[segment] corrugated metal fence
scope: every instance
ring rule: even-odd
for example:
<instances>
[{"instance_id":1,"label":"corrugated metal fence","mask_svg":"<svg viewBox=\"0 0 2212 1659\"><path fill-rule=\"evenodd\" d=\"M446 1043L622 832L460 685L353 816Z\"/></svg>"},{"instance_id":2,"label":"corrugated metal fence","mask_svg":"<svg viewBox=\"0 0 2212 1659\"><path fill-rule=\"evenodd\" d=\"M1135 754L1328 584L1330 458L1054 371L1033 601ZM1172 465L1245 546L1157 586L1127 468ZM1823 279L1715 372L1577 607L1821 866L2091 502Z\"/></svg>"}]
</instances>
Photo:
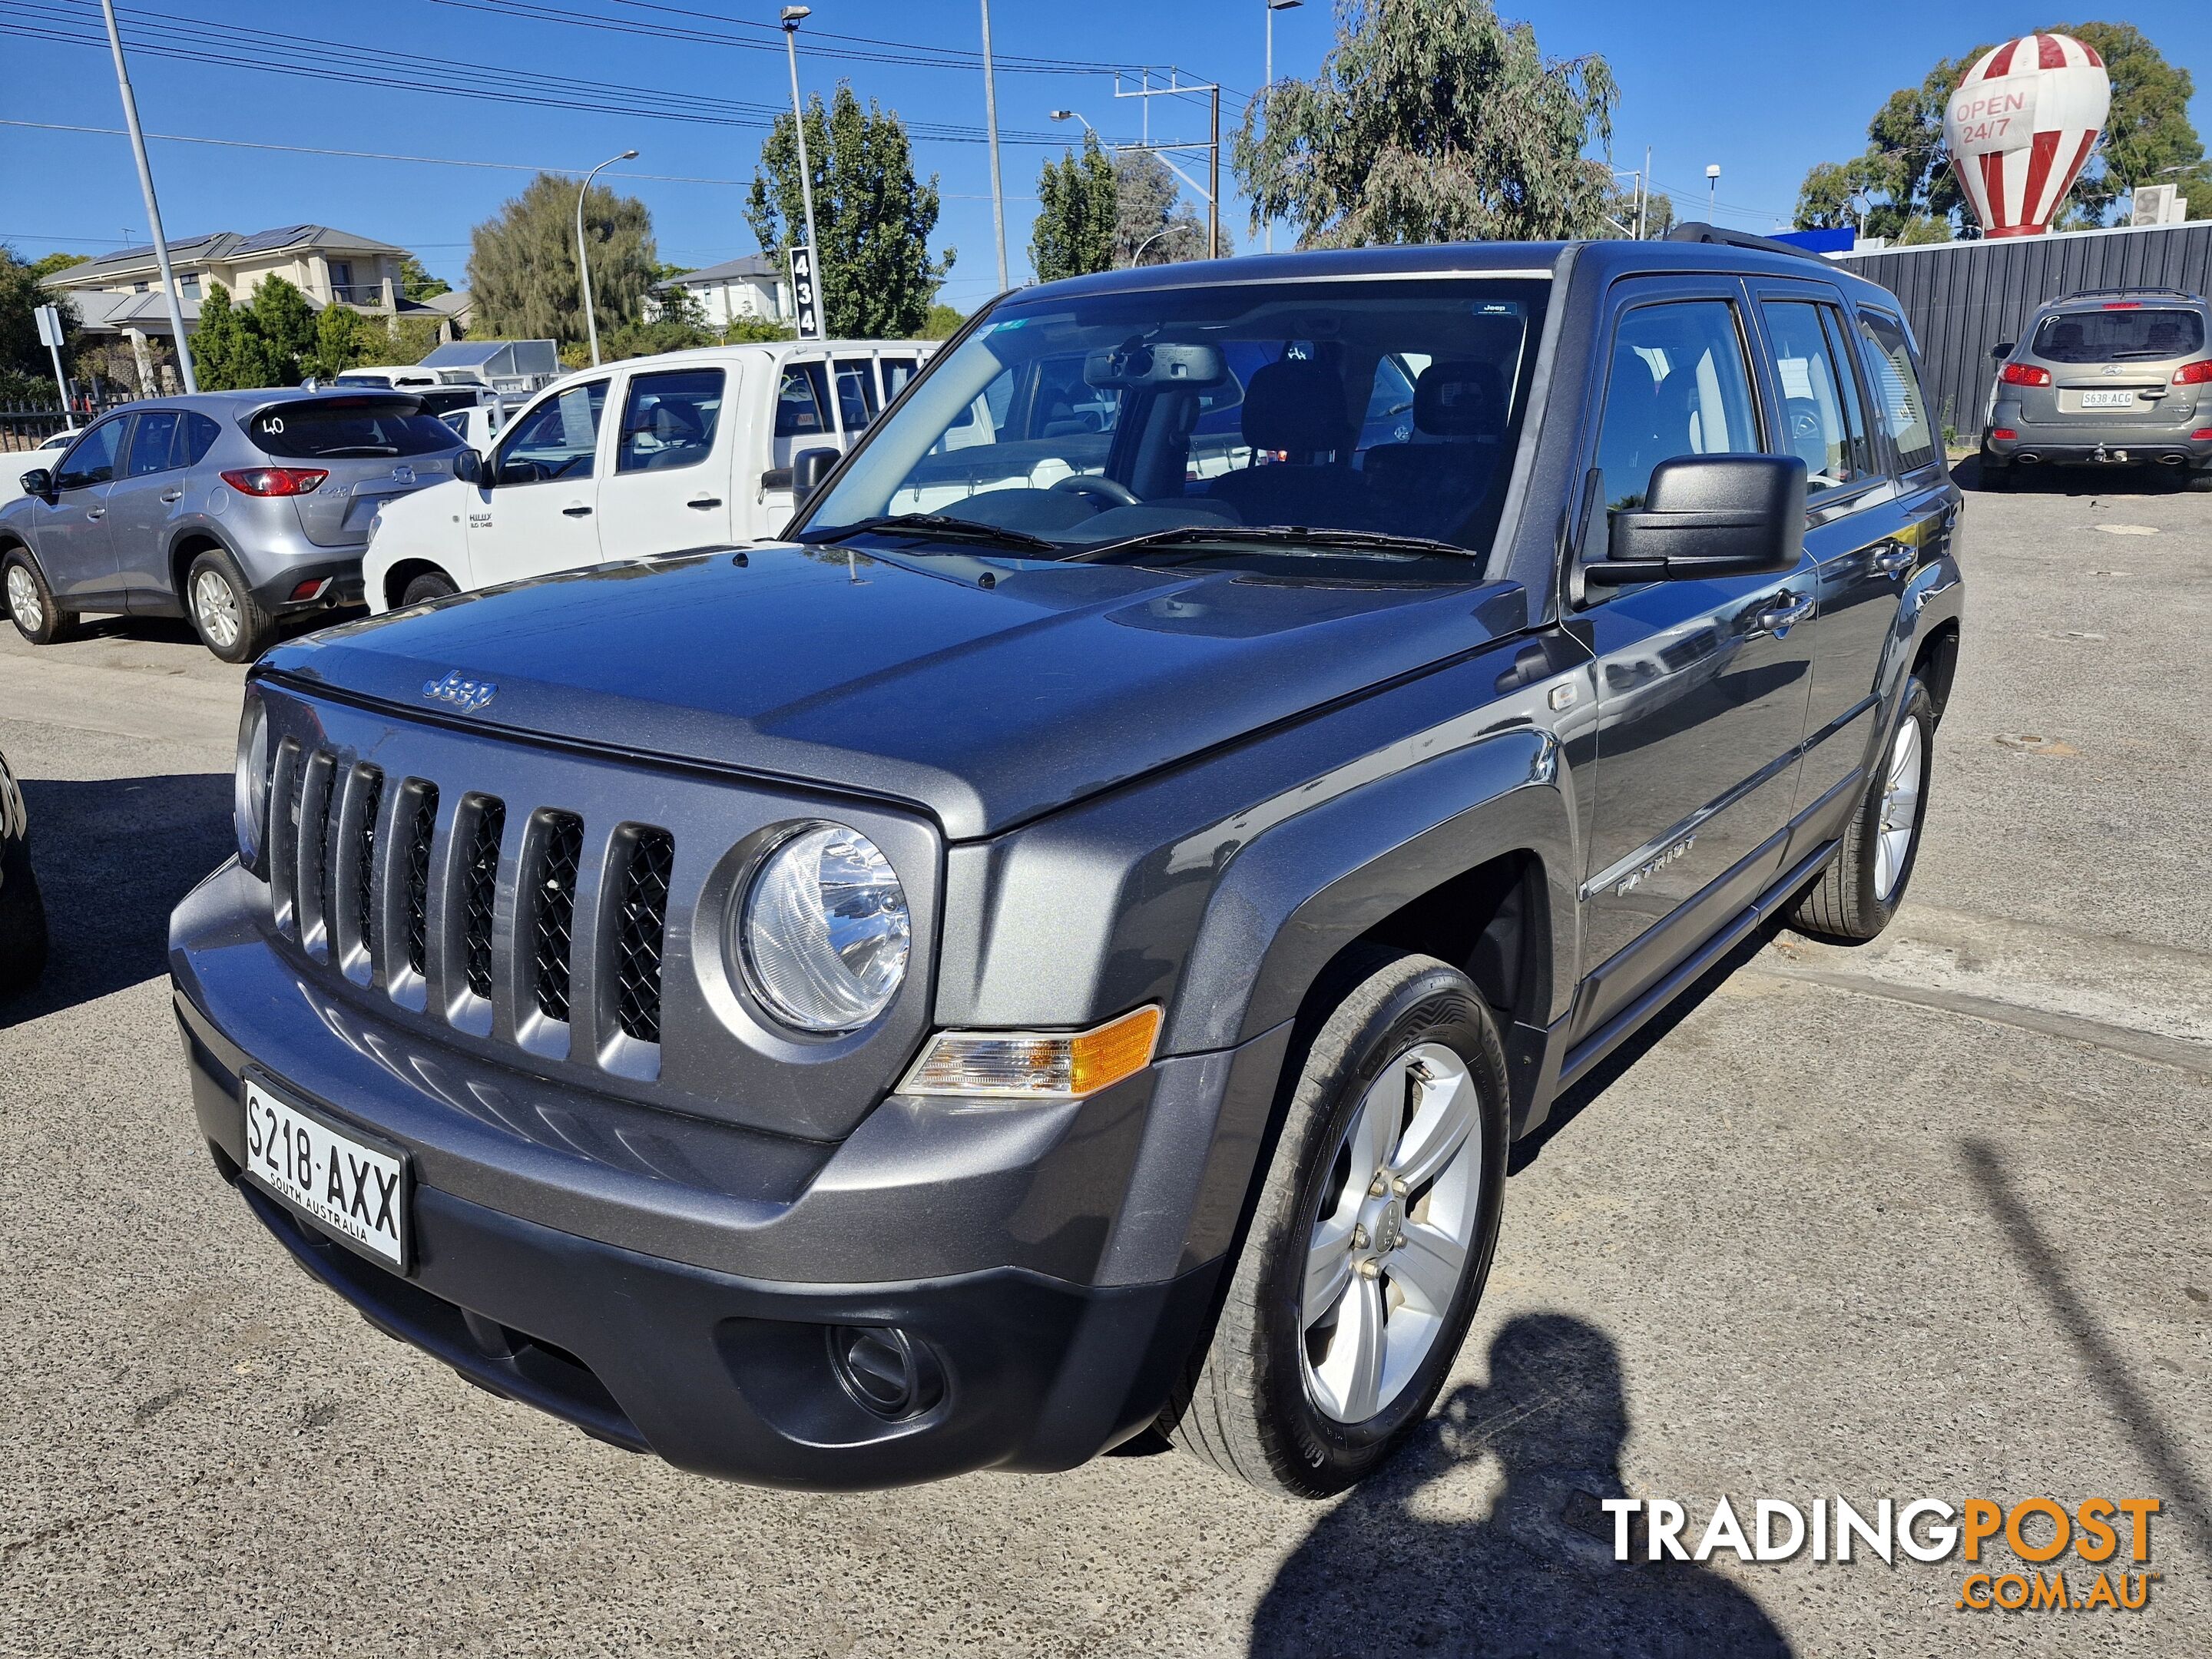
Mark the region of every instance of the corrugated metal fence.
<instances>
[{"instance_id":1,"label":"corrugated metal fence","mask_svg":"<svg viewBox=\"0 0 2212 1659\"><path fill-rule=\"evenodd\" d=\"M2161 286L2212 295L2212 221L2191 223L1971 241L1832 256L1858 275L1888 288L1899 296L1918 338L1923 356L1930 405L1964 442L1977 441L1995 366L1990 354L1994 345L2014 340L2039 305L2085 289Z\"/></svg>"}]
</instances>

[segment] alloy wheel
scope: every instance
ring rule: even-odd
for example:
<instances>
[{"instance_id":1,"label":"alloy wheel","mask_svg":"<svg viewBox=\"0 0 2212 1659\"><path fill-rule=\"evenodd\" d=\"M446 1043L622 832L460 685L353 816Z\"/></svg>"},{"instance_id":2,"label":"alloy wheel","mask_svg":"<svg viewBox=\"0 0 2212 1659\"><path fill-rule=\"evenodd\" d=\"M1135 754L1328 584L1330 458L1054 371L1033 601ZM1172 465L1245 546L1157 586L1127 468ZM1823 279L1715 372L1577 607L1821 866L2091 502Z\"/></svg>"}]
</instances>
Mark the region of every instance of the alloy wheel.
<instances>
[{"instance_id":1,"label":"alloy wheel","mask_svg":"<svg viewBox=\"0 0 2212 1659\"><path fill-rule=\"evenodd\" d=\"M195 615L208 641L220 649L231 649L240 637L240 620L238 599L230 585L217 570L203 569L193 580L192 591Z\"/></svg>"},{"instance_id":2,"label":"alloy wheel","mask_svg":"<svg viewBox=\"0 0 2212 1659\"><path fill-rule=\"evenodd\" d=\"M1373 1417L1405 1389L1433 1348L1465 1275L1479 1215L1483 1139L1478 1088L1462 1059L1442 1044L1421 1042L1395 1058L1367 1089L1324 1173L1321 1206L1310 1237L1299 1316L1306 1387L1316 1408L1336 1422L1359 1423Z\"/></svg>"},{"instance_id":3,"label":"alloy wheel","mask_svg":"<svg viewBox=\"0 0 2212 1659\"><path fill-rule=\"evenodd\" d=\"M1883 787L1875 875L1876 899L1886 903L1899 884L1917 829L1922 778L1923 742L1919 721L1908 718L1902 722L1892 750Z\"/></svg>"},{"instance_id":4,"label":"alloy wheel","mask_svg":"<svg viewBox=\"0 0 2212 1659\"><path fill-rule=\"evenodd\" d=\"M28 569L19 563L9 567L6 580L6 597L11 614L20 628L27 634L36 634L44 625L44 610L36 583Z\"/></svg>"}]
</instances>

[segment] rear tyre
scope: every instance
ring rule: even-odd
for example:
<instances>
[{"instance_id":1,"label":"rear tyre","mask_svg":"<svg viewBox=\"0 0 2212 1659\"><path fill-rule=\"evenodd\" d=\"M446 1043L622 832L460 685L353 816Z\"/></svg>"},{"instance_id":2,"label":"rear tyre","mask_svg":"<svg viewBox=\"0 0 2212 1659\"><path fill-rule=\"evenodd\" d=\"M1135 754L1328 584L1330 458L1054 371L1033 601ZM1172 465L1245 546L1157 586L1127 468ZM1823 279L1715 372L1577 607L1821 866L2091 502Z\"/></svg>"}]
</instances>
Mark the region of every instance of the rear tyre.
<instances>
[{"instance_id":1,"label":"rear tyre","mask_svg":"<svg viewBox=\"0 0 2212 1659\"><path fill-rule=\"evenodd\" d=\"M1342 1490L1363 1478L1425 1418L1462 1346L1488 1273L1502 1206L1507 1134L1507 1074L1492 1013L1466 975L1427 956L1377 951L1351 967L1346 990L1313 1033L1213 1335L1176 1391L1162 1421L1177 1444L1202 1460L1269 1493L1315 1498Z\"/></svg>"},{"instance_id":2,"label":"rear tyre","mask_svg":"<svg viewBox=\"0 0 2212 1659\"><path fill-rule=\"evenodd\" d=\"M228 551L212 548L198 555L191 563L185 580L185 607L193 626L206 648L219 659L235 664L249 663L260 655L276 636L276 619L258 604Z\"/></svg>"},{"instance_id":3,"label":"rear tyre","mask_svg":"<svg viewBox=\"0 0 2212 1659\"><path fill-rule=\"evenodd\" d=\"M46 964L48 951L48 933L42 898L23 842L15 841L0 850L0 998L26 989L39 978Z\"/></svg>"},{"instance_id":4,"label":"rear tyre","mask_svg":"<svg viewBox=\"0 0 2212 1659\"><path fill-rule=\"evenodd\" d=\"M1843 846L1816 882L1802 894L1790 914L1790 926L1809 937L1831 943L1856 944L1874 939L1886 927L1901 902L1917 860L1932 774L1933 704L1925 685L1916 676L1907 681L1900 718L1844 836Z\"/></svg>"},{"instance_id":5,"label":"rear tyre","mask_svg":"<svg viewBox=\"0 0 2212 1659\"><path fill-rule=\"evenodd\" d=\"M37 565L23 550L16 547L0 557L0 597L16 630L31 644L43 646L66 640L76 632L79 621L75 614L61 609Z\"/></svg>"},{"instance_id":6,"label":"rear tyre","mask_svg":"<svg viewBox=\"0 0 2212 1659\"><path fill-rule=\"evenodd\" d=\"M459 591L454 582L441 571L427 571L413 576L406 585L401 596L401 607L405 608L455 594Z\"/></svg>"}]
</instances>

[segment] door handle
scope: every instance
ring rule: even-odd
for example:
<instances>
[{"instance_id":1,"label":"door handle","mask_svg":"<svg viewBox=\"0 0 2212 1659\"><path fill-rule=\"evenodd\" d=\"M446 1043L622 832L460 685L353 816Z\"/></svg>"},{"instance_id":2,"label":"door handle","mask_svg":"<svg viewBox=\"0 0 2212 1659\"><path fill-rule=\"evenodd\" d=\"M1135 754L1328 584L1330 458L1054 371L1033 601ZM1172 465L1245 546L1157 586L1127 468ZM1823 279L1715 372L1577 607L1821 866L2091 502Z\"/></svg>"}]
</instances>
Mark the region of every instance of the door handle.
<instances>
[{"instance_id":1,"label":"door handle","mask_svg":"<svg viewBox=\"0 0 2212 1659\"><path fill-rule=\"evenodd\" d=\"M1777 596L1783 603L1758 612L1753 619L1753 634L1771 632L1778 635L1796 623L1811 617L1816 607L1816 601L1809 597L1801 598L1785 593Z\"/></svg>"},{"instance_id":2,"label":"door handle","mask_svg":"<svg viewBox=\"0 0 2212 1659\"><path fill-rule=\"evenodd\" d=\"M173 504L181 500L185 493L181 489L174 489L162 494L159 498L163 504Z\"/></svg>"},{"instance_id":3,"label":"door handle","mask_svg":"<svg viewBox=\"0 0 2212 1659\"><path fill-rule=\"evenodd\" d=\"M1917 561L1917 549L1899 544L1892 544L1875 555L1872 563L1875 569L1884 574L1896 574L1909 569Z\"/></svg>"},{"instance_id":4,"label":"door handle","mask_svg":"<svg viewBox=\"0 0 2212 1659\"><path fill-rule=\"evenodd\" d=\"M718 497L702 497L693 499L687 502L687 506L695 509L708 510L720 507L723 503L722 499Z\"/></svg>"},{"instance_id":5,"label":"door handle","mask_svg":"<svg viewBox=\"0 0 2212 1659\"><path fill-rule=\"evenodd\" d=\"M592 510L592 507L579 504L570 506L561 509L563 515L576 518L591 515Z\"/></svg>"},{"instance_id":6,"label":"door handle","mask_svg":"<svg viewBox=\"0 0 2212 1659\"><path fill-rule=\"evenodd\" d=\"M103 507L99 507L88 509L87 515L88 520L98 520L106 515L107 509Z\"/></svg>"}]
</instances>

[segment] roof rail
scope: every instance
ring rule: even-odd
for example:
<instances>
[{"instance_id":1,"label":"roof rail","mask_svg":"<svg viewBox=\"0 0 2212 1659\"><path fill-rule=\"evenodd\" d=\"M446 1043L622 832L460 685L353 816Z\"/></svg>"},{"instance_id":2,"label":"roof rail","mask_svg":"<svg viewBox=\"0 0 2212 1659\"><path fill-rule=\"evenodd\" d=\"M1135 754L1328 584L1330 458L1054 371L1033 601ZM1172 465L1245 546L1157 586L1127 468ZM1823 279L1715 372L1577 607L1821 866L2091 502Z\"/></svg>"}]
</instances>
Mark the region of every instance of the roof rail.
<instances>
[{"instance_id":1,"label":"roof rail","mask_svg":"<svg viewBox=\"0 0 2212 1659\"><path fill-rule=\"evenodd\" d=\"M1663 240L1721 245L1742 249L1777 253L1810 259L1825 265L1830 263L1820 255L1791 244L1745 232L1735 231L1701 222L1685 222L1674 226Z\"/></svg>"},{"instance_id":2,"label":"roof rail","mask_svg":"<svg viewBox=\"0 0 2212 1659\"><path fill-rule=\"evenodd\" d=\"M2199 296L2189 291L2170 287L2124 285L2120 286L2086 289L2074 291L2051 303L2061 304L2075 300L2118 295L2160 297L2188 301L2198 300Z\"/></svg>"}]
</instances>

